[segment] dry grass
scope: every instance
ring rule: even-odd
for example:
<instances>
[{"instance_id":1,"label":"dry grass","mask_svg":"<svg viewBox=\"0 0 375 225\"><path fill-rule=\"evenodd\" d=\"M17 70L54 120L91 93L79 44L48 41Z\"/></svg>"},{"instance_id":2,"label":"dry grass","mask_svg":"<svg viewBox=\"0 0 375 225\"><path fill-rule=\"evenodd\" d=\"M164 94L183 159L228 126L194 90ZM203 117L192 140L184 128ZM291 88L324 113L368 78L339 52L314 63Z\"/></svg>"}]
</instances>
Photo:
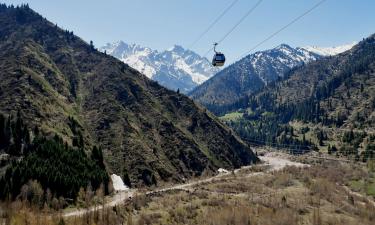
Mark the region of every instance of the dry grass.
<instances>
[{"instance_id":1,"label":"dry grass","mask_svg":"<svg viewBox=\"0 0 375 225\"><path fill-rule=\"evenodd\" d=\"M228 175L222 178L194 186L192 191L179 191L175 190L151 195L138 194L126 205L92 213L83 217L69 219L64 221L65 224L74 224L78 225L89 224L123 224L142 225L155 224L166 225L170 224L177 225L182 224L207 225L250 225L254 224L271 225L297 225L306 224L319 225L358 224L369 225L375 223L375 208L371 199L365 196L348 191L344 186L354 179L370 177L371 173L362 165L355 165L335 163L317 163L309 168L288 167L279 171L253 176L243 172ZM61 223L57 213L54 217L43 217L42 211L25 211L21 203L13 203L12 210L6 213L0 213L3 219L8 218L6 224L37 224L37 218L48 218L42 224L53 225ZM24 218L28 218L26 223Z\"/></svg>"}]
</instances>

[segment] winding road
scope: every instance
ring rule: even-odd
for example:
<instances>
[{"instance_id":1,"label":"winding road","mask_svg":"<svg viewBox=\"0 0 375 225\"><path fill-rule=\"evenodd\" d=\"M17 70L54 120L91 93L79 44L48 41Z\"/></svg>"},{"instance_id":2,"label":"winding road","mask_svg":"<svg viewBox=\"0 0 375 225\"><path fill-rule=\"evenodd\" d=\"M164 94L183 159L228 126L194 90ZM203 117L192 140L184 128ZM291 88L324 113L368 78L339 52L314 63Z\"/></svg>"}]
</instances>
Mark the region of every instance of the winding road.
<instances>
[{"instance_id":1,"label":"winding road","mask_svg":"<svg viewBox=\"0 0 375 225\"><path fill-rule=\"evenodd\" d=\"M81 216L85 214L106 208L115 207L113 206L124 204L125 200L130 200L138 191L135 189L130 189L126 191L119 192L114 195L103 205L94 206L86 209L67 209L63 214L64 217L72 217ZM269 172L282 169L287 166L291 166L304 167L309 165L291 161L285 157L268 155L263 156L259 157L264 164L265 165L269 166L266 172ZM172 190L188 190L195 185L210 182L219 179L229 173L221 173L215 176L207 178L189 182L184 184L179 184L172 186L158 189L146 192L147 195L151 194L164 192ZM238 173L242 170L250 168L253 165L249 165L235 170L234 173ZM264 172L255 172L248 175L260 175Z\"/></svg>"}]
</instances>

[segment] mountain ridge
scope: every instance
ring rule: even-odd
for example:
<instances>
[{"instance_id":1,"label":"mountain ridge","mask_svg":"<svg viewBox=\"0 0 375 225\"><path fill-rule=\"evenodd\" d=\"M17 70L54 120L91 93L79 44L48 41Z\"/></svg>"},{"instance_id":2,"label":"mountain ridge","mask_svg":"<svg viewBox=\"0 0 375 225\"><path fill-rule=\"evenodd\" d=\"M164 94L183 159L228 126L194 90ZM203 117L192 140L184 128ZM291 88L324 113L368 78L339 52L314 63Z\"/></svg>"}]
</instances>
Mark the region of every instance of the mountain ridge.
<instances>
[{"instance_id":1,"label":"mountain ridge","mask_svg":"<svg viewBox=\"0 0 375 225\"><path fill-rule=\"evenodd\" d=\"M120 175L134 185L155 185L159 183L174 181L182 181L187 178L215 172L219 167L234 168L258 161L251 149L226 126L204 109L198 106L190 99L180 94L162 87L139 72L113 57L97 51L93 45L87 43L69 31L61 29L26 6L20 7L8 7L0 5L0 76L2 80L0 84L0 112L5 115L20 114L29 128L36 127L47 136L59 135L68 145L78 144L87 150L97 145L102 148L108 172Z\"/></svg>"},{"instance_id":2,"label":"mountain ridge","mask_svg":"<svg viewBox=\"0 0 375 225\"><path fill-rule=\"evenodd\" d=\"M100 51L105 52L117 58L143 73L149 78L157 81L162 85L170 89L175 90L180 89L181 92L186 93L205 81L216 73L218 69L213 67L207 59L190 50L186 49L179 45L175 45L167 50L162 51L152 50L151 48L145 47L135 44L128 44L122 41L118 41L112 44L108 43L104 46L100 48Z\"/></svg>"},{"instance_id":3,"label":"mountain ridge","mask_svg":"<svg viewBox=\"0 0 375 225\"><path fill-rule=\"evenodd\" d=\"M375 138L374 134L375 118L375 35L371 35L348 50L337 55L323 58L292 70L285 79L264 87L256 93L245 97L233 104L230 110L222 108L222 114L227 114L224 118L232 118L226 123L237 131L239 135L247 140L257 140L265 144L274 143L281 146L285 145L298 146L298 149L311 149L365 161L375 155ZM236 117L229 117L233 113Z\"/></svg>"},{"instance_id":4,"label":"mountain ridge","mask_svg":"<svg viewBox=\"0 0 375 225\"><path fill-rule=\"evenodd\" d=\"M355 46L359 42L354 42L347 44L338 46L330 47L309 46L302 47L302 48L307 50L308 51L315 53L322 56L332 56L343 53L344 52L349 50Z\"/></svg>"},{"instance_id":5,"label":"mountain ridge","mask_svg":"<svg viewBox=\"0 0 375 225\"><path fill-rule=\"evenodd\" d=\"M271 82L277 81L278 79L283 77L286 72L295 67L322 57L301 48L293 48L286 44L282 44L274 48L263 51L259 51L253 54L248 55L235 63L225 68L207 81L190 92L189 96L200 103L210 108L210 105L220 105L231 104L244 96L254 92Z\"/></svg>"}]
</instances>

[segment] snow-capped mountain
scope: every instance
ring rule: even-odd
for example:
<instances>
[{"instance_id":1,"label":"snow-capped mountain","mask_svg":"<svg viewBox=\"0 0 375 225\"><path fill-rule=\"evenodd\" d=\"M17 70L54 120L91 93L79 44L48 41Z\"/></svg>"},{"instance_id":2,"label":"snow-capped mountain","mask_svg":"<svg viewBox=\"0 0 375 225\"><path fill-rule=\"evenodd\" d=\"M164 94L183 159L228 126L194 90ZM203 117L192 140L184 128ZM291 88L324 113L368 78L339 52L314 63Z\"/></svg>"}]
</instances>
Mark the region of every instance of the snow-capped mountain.
<instances>
[{"instance_id":1,"label":"snow-capped mountain","mask_svg":"<svg viewBox=\"0 0 375 225\"><path fill-rule=\"evenodd\" d=\"M303 48L293 48L286 44L282 44L273 49L257 52L246 57L243 60L239 61L239 66L244 67L248 67L250 64L249 72L254 72L261 79L264 84L274 81L280 77L282 77L286 71L291 69L304 63L316 60L321 57L321 56L312 52L308 51Z\"/></svg>"},{"instance_id":2,"label":"snow-capped mountain","mask_svg":"<svg viewBox=\"0 0 375 225\"><path fill-rule=\"evenodd\" d=\"M218 72L217 68L212 67L210 62L205 58L200 56L194 52L183 48L183 47L176 45L169 49L161 52L134 44L129 45L121 41L109 44L99 49L102 51L115 57L144 74L148 77L158 82L162 85L170 89L175 90L180 89L180 92L187 93L200 84L201 84Z\"/></svg>"},{"instance_id":3,"label":"snow-capped mountain","mask_svg":"<svg viewBox=\"0 0 375 225\"><path fill-rule=\"evenodd\" d=\"M349 50L358 43L356 42L352 42L352 43L344 45L332 47L323 47L311 46L303 47L305 50L318 54L322 56L331 56L336 55Z\"/></svg>"},{"instance_id":4,"label":"snow-capped mountain","mask_svg":"<svg viewBox=\"0 0 375 225\"><path fill-rule=\"evenodd\" d=\"M295 67L314 60L321 58L322 56L302 48L293 48L285 44L283 44L273 49L256 52L245 57L224 69L207 81L193 90L189 95L196 100L208 106L213 105L229 104L248 94L253 93L269 83L283 77L287 71Z\"/></svg>"}]
</instances>

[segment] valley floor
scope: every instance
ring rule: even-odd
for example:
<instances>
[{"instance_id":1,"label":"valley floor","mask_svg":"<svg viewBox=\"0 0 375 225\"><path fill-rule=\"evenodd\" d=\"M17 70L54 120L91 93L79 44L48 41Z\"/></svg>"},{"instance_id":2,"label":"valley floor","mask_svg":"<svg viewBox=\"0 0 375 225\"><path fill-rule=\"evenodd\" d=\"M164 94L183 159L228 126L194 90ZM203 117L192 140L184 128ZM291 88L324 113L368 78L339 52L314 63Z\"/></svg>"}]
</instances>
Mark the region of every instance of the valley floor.
<instances>
[{"instance_id":1,"label":"valley floor","mask_svg":"<svg viewBox=\"0 0 375 225\"><path fill-rule=\"evenodd\" d=\"M143 192L135 189L119 192L115 194L108 199L104 205L94 206L87 209L70 209L66 210L63 214L64 217L68 217L81 216L85 214L106 208L113 207L122 203L125 201L130 201L138 193L149 195L165 192L173 190L194 191L194 186L201 185L219 180L223 177L228 176L229 171L220 173L216 176L197 180L188 182L184 184L180 184L149 191ZM276 157L271 154L268 154L264 156L259 156L263 163L263 166L268 167L267 172L283 169L284 167L289 166L303 167L309 165L291 161L285 156L281 157L279 153ZM254 166L247 166L233 171L232 170L232 174L237 174L243 171L253 167ZM259 175L264 174L265 170L264 172L254 173L249 173L249 176Z\"/></svg>"},{"instance_id":2,"label":"valley floor","mask_svg":"<svg viewBox=\"0 0 375 225\"><path fill-rule=\"evenodd\" d=\"M193 181L178 185L148 191L136 190L118 193L110 198L104 205L86 209L69 209L51 217L38 224L201 224L219 225L224 224L276 224L280 225L285 224L374 224L375 220L375 204L371 189L375 187L375 166L371 164L357 164L332 160L324 160L320 157L314 156L291 156L280 153L270 153L262 154L262 149L257 149L264 164L246 167L226 173L221 173L217 176ZM12 224L25 224L23 218L27 215L29 220L27 224L34 224L37 216L35 212L20 212L13 220L18 222Z\"/></svg>"}]
</instances>

